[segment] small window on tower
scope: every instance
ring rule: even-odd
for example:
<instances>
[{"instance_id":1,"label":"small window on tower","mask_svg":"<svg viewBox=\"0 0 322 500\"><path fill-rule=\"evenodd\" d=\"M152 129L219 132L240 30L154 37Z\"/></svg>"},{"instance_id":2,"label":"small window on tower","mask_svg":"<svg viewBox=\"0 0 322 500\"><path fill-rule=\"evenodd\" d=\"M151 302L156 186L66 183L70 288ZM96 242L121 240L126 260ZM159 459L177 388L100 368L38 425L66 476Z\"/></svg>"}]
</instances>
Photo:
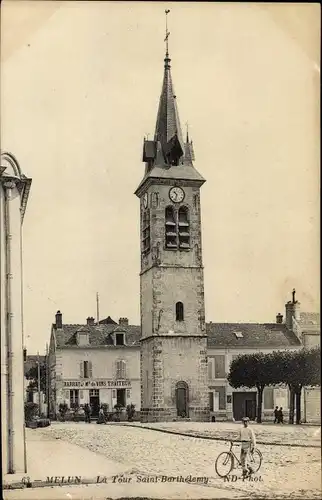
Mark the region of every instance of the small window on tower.
<instances>
[{"instance_id":1,"label":"small window on tower","mask_svg":"<svg viewBox=\"0 0 322 500\"><path fill-rule=\"evenodd\" d=\"M150 249L150 210L148 209L143 212L142 231L142 252L145 254L149 253Z\"/></svg>"},{"instance_id":2,"label":"small window on tower","mask_svg":"<svg viewBox=\"0 0 322 500\"><path fill-rule=\"evenodd\" d=\"M172 206L168 206L165 210L165 234L166 248L171 249L176 249L177 247L177 227L174 208Z\"/></svg>"},{"instance_id":3,"label":"small window on tower","mask_svg":"<svg viewBox=\"0 0 322 500\"><path fill-rule=\"evenodd\" d=\"M184 307L182 302L177 302L176 305L176 321L184 321Z\"/></svg>"},{"instance_id":4,"label":"small window on tower","mask_svg":"<svg viewBox=\"0 0 322 500\"><path fill-rule=\"evenodd\" d=\"M183 206L179 208L178 215L178 219L179 239L179 243L180 249L189 249L190 247L190 234L189 215L189 211L187 207Z\"/></svg>"}]
</instances>

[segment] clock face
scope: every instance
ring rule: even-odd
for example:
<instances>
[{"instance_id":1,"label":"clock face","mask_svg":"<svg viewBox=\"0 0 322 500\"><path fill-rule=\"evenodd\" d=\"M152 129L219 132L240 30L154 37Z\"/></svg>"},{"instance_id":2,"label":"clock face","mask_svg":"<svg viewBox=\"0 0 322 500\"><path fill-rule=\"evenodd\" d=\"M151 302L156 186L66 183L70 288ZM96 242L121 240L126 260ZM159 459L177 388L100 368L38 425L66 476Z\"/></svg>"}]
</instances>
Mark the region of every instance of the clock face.
<instances>
[{"instance_id":1,"label":"clock face","mask_svg":"<svg viewBox=\"0 0 322 500\"><path fill-rule=\"evenodd\" d=\"M148 193L145 193L143 199L143 204L145 209L147 208L148 204Z\"/></svg>"},{"instance_id":2,"label":"clock face","mask_svg":"<svg viewBox=\"0 0 322 500\"><path fill-rule=\"evenodd\" d=\"M169 196L171 201L178 203L182 202L184 200L185 194L182 188L178 187L172 187L169 192Z\"/></svg>"}]
</instances>

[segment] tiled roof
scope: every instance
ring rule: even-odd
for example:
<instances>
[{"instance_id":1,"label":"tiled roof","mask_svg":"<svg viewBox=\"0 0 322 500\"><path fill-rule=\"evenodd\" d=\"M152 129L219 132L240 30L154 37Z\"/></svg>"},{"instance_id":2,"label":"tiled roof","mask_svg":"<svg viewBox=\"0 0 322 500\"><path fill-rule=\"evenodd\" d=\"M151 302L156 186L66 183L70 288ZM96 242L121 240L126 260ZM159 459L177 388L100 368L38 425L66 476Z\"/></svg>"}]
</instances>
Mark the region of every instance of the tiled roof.
<instances>
[{"instance_id":1,"label":"tiled roof","mask_svg":"<svg viewBox=\"0 0 322 500\"><path fill-rule=\"evenodd\" d=\"M294 333L287 329L287 327L283 324L269 323L265 324L249 323L209 323L205 326L208 337L208 348L225 347L249 347L276 348L300 345L300 342Z\"/></svg>"},{"instance_id":2,"label":"tiled roof","mask_svg":"<svg viewBox=\"0 0 322 500\"><path fill-rule=\"evenodd\" d=\"M127 346L139 345L140 334L141 332L140 326L131 325L123 326L115 324L106 324L97 326L93 326L76 324L65 324L62 329L55 330L57 346L59 348L66 346L73 346L77 347L76 338L77 332L83 332L85 331L89 333L89 342L90 346L101 346L114 345L112 334L115 330L125 332L125 341Z\"/></svg>"},{"instance_id":3,"label":"tiled roof","mask_svg":"<svg viewBox=\"0 0 322 500\"><path fill-rule=\"evenodd\" d=\"M277 348L300 345L300 342L294 333L287 329L284 324L269 323L265 324L249 323L207 323L206 330L208 337L208 348L234 347ZM125 332L126 345L131 346L139 346L141 331L140 326L130 325L126 326L109 324L110 325L89 326L85 325L63 325L63 330L56 330L57 347L60 348L66 346L77 346L76 341L76 335L78 331L88 331L89 335L89 344L92 346L99 346L114 345L112 337L112 332Z\"/></svg>"}]
</instances>

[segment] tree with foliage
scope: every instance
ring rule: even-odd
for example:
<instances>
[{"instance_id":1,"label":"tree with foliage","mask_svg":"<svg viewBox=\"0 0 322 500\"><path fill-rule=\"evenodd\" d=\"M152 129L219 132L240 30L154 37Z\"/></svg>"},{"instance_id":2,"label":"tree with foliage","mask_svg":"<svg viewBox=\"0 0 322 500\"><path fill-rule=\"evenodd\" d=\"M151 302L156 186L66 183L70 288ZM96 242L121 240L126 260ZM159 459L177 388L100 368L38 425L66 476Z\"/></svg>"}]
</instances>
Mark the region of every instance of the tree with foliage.
<instances>
[{"instance_id":1,"label":"tree with foliage","mask_svg":"<svg viewBox=\"0 0 322 500\"><path fill-rule=\"evenodd\" d=\"M296 407L296 424L301 424L301 396L302 388L306 386L317 386L321 385L320 348L320 347L310 349L305 348L295 351L280 351L273 353L277 367L278 377L279 381L288 385L290 392L290 398L289 421L290 425L294 423L294 411Z\"/></svg>"},{"instance_id":2,"label":"tree with foliage","mask_svg":"<svg viewBox=\"0 0 322 500\"><path fill-rule=\"evenodd\" d=\"M228 381L231 386L235 388L244 387L256 387L258 395L257 400L257 408L256 417L257 423L262 423L262 412L263 392L265 387L274 384L274 362L273 357L269 354L265 354L261 352L256 352L256 353L241 355L232 361L229 374L228 375Z\"/></svg>"},{"instance_id":3,"label":"tree with foliage","mask_svg":"<svg viewBox=\"0 0 322 500\"><path fill-rule=\"evenodd\" d=\"M25 375L26 379L29 381L28 387L30 388L34 388L38 389L38 365L37 363L29 369ZM40 390L44 393L46 393L46 364L44 361L40 361Z\"/></svg>"}]
</instances>

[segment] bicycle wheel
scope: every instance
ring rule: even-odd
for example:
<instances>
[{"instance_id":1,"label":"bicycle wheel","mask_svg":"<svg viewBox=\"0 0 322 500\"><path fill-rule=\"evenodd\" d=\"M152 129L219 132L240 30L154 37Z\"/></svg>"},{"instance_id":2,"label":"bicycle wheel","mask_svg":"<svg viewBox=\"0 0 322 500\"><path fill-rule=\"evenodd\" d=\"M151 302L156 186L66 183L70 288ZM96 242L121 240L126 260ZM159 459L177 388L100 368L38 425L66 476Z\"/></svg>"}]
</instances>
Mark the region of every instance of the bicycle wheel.
<instances>
[{"instance_id":1,"label":"bicycle wheel","mask_svg":"<svg viewBox=\"0 0 322 500\"><path fill-rule=\"evenodd\" d=\"M259 468L260 469L262 461L262 456L261 452L257 449L255 449L253 453L250 453L249 464L249 465L252 469L254 473L258 472Z\"/></svg>"},{"instance_id":2,"label":"bicycle wheel","mask_svg":"<svg viewBox=\"0 0 322 500\"><path fill-rule=\"evenodd\" d=\"M217 458L215 464L215 469L219 477L226 477L230 473L233 468L234 462L232 454L229 452L222 452Z\"/></svg>"}]
</instances>

